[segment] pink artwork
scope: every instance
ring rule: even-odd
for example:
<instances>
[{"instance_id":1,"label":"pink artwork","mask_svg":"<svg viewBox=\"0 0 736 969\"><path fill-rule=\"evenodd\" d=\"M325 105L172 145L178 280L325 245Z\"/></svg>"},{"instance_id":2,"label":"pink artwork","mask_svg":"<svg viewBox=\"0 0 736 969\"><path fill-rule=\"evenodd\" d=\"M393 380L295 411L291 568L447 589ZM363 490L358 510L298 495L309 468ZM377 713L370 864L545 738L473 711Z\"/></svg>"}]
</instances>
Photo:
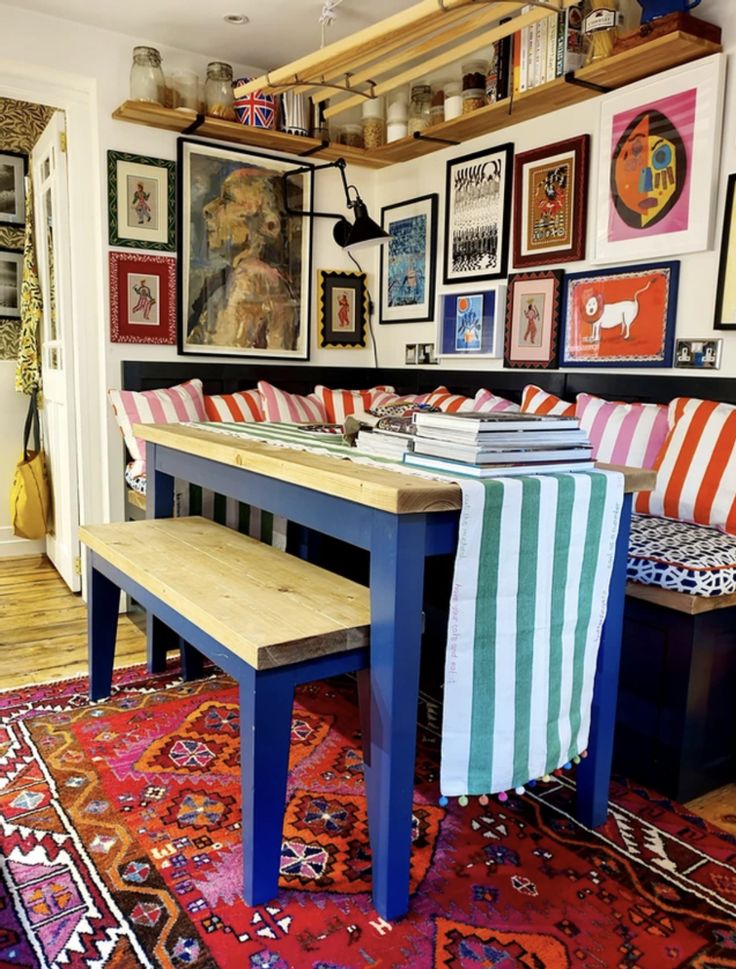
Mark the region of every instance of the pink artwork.
<instances>
[{"instance_id":1,"label":"pink artwork","mask_svg":"<svg viewBox=\"0 0 736 969\"><path fill-rule=\"evenodd\" d=\"M696 113L697 88L693 88L622 111L612 117L607 239L612 242L663 235L688 230Z\"/></svg>"}]
</instances>

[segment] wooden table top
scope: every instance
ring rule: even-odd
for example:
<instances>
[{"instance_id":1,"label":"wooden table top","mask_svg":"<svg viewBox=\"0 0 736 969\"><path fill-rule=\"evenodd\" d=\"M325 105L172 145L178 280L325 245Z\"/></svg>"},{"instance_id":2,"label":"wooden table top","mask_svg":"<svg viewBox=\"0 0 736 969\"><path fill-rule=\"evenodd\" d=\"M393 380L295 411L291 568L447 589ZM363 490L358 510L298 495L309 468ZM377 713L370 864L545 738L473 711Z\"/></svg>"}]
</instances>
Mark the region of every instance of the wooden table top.
<instances>
[{"instance_id":1,"label":"wooden table top","mask_svg":"<svg viewBox=\"0 0 736 969\"><path fill-rule=\"evenodd\" d=\"M177 424L136 424L133 431L137 438L228 465L234 466L381 510L397 514L458 510L461 506L461 490L457 483L440 481L303 451L227 436L219 433ZM651 490L655 485L655 472L641 469L599 465L600 469L620 471L625 475L625 492Z\"/></svg>"}]
</instances>

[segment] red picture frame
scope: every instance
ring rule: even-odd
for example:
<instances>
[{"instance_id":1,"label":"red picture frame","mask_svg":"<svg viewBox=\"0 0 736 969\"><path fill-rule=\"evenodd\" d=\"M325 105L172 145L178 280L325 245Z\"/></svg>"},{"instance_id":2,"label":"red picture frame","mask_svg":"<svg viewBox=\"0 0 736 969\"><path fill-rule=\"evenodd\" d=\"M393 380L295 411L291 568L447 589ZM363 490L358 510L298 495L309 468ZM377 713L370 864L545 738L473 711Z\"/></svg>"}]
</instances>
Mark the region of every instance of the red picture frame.
<instances>
[{"instance_id":1,"label":"red picture frame","mask_svg":"<svg viewBox=\"0 0 736 969\"><path fill-rule=\"evenodd\" d=\"M521 268L583 260L586 253L587 194L590 148L590 136L586 134L515 155L513 222L513 260L515 268Z\"/></svg>"},{"instance_id":2,"label":"red picture frame","mask_svg":"<svg viewBox=\"0 0 736 969\"><path fill-rule=\"evenodd\" d=\"M111 343L176 344L176 262L175 257L111 251L109 255L110 295L110 323Z\"/></svg>"}]
</instances>

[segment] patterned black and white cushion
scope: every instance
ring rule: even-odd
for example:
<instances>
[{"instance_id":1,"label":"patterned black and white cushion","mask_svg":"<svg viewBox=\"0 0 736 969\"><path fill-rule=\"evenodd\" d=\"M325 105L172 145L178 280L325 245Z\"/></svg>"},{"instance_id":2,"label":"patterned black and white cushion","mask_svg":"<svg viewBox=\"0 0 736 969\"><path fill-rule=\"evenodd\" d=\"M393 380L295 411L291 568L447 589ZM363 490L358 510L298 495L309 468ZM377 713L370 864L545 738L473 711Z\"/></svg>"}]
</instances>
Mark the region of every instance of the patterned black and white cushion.
<instances>
[{"instance_id":1,"label":"patterned black and white cushion","mask_svg":"<svg viewBox=\"0 0 736 969\"><path fill-rule=\"evenodd\" d=\"M634 514L632 523L627 572L629 579L644 584L702 596L718 596L736 592L736 538L713 528L666 519Z\"/></svg>"}]
</instances>

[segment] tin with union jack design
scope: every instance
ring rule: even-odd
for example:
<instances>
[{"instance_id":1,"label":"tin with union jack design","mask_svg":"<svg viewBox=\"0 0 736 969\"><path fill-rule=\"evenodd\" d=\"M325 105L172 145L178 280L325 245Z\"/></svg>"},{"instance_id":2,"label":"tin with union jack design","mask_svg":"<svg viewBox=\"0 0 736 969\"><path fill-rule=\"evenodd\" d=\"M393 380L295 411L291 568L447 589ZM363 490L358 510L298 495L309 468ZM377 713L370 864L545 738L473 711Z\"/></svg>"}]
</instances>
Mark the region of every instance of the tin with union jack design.
<instances>
[{"instance_id":1,"label":"tin with union jack design","mask_svg":"<svg viewBox=\"0 0 736 969\"><path fill-rule=\"evenodd\" d=\"M238 121L244 125L268 129L275 128L276 109L274 96L260 91L255 91L240 97L235 98L233 104ZM233 82L234 89L248 82L251 78L240 78Z\"/></svg>"}]
</instances>

